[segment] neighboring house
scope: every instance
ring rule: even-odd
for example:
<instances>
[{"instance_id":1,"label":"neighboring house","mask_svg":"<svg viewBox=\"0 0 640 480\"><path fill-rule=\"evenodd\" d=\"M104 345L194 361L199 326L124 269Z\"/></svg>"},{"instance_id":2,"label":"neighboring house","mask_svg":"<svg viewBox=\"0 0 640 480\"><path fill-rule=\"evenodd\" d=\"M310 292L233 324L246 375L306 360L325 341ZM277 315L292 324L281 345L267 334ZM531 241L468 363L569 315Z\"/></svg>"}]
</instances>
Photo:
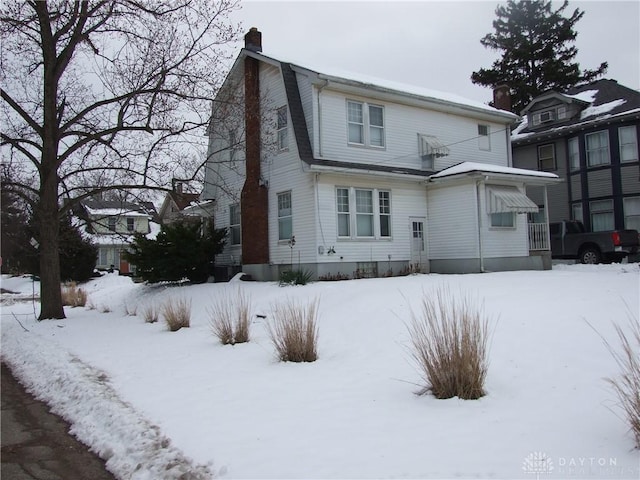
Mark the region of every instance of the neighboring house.
<instances>
[{"instance_id":1,"label":"neighboring house","mask_svg":"<svg viewBox=\"0 0 640 480\"><path fill-rule=\"evenodd\" d=\"M189 211L188 207L192 207L197 204L201 194L184 192L183 189L183 184L180 182L174 182L172 191L168 192L167 193L158 214L161 224L168 224L186 219L185 217L190 218L192 217L186 213Z\"/></svg>"},{"instance_id":2,"label":"neighboring house","mask_svg":"<svg viewBox=\"0 0 640 480\"><path fill-rule=\"evenodd\" d=\"M512 134L513 162L516 167L557 173L565 182L548 187L548 202L540 189L528 188L526 193L543 209L548 209L550 222L568 219L581 220L589 231L597 231L628 228L640 230L640 166L638 154L638 137L640 133L640 92L620 85L616 81L604 79L562 92L549 91L535 98L522 112L523 118Z\"/></svg>"},{"instance_id":3,"label":"neighboring house","mask_svg":"<svg viewBox=\"0 0 640 480\"><path fill-rule=\"evenodd\" d=\"M537 225L531 237L526 215L539 209L524 193L527 185L545 186L559 181L556 174L511 168L510 126L517 118L514 114L445 94L378 81L331 75L262 55L261 33L253 28L245 37L245 44L213 104L203 199L214 202L214 226L230 229L226 247L215 262L228 272L237 267L259 280L275 280L284 269L308 269L316 278L337 275L375 276L412 269L427 272L475 272L499 270L550 268L547 222Z\"/></svg>"},{"instance_id":4,"label":"neighboring house","mask_svg":"<svg viewBox=\"0 0 640 480\"><path fill-rule=\"evenodd\" d=\"M93 199L82 201L80 215L87 224L86 230L92 241L98 248L98 256L96 268L103 270L118 269L122 275L132 273L132 266L122 258L121 254L133 240L134 234L141 233L154 239L159 230L159 225L151 220L157 215L151 203L145 202L141 204L118 201L109 201Z\"/></svg>"}]
</instances>

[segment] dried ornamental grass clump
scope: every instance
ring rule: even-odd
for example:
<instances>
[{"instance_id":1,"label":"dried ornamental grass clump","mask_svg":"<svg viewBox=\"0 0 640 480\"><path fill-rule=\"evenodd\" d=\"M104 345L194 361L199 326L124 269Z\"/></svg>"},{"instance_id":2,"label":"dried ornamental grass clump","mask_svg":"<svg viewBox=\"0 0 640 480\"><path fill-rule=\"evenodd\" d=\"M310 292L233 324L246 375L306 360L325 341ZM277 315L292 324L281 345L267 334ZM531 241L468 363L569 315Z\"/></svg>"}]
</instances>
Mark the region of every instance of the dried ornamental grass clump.
<instances>
[{"instance_id":1,"label":"dried ornamental grass clump","mask_svg":"<svg viewBox=\"0 0 640 480\"><path fill-rule=\"evenodd\" d=\"M485 395L484 386L488 365L487 357L488 351L489 323L481 305L475 305L467 296L455 297L445 287L437 290L433 296L423 296L422 311L418 314L411 312L412 319L408 327L411 345L411 354L420 372L425 384L420 394L431 392L436 398L443 399L457 397L464 399L477 399Z\"/></svg>"},{"instance_id":2,"label":"dried ornamental grass clump","mask_svg":"<svg viewBox=\"0 0 640 480\"><path fill-rule=\"evenodd\" d=\"M288 300L274 306L274 320L267 324L268 332L278 357L281 361L298 362L314 362L318 357L317 349L318 333L317 319L319 300L315 299L307 305L301 305L292 300Z\"/></svg>"},{"instance_id":3,"label":"dried ornamental grass clump","mask_svg":"<svg viewBox=\"0 0 640 480\"><path fill-rule=\"evenodd\" d=\"M169 330L174 332L182 328L187 328L190 326L191 308L191 301L184 298L180 298L176 299L170 299L161 307L162 314Z\"/></svg>"},{"instance_id":4,"label":"dried ornamental grass clump","mask_svg":"<svg viewBox=\"0 0 640 480\"><path fill-rule=\"evenodd\" d=\"M77 287L76 282L72 282L62 286L61 292L63 305L72 307L85 306L87 302L88 296L85 290L81 288Z\"/></svg>"},{"instance_id":5,"label":"dried ornamental grass clump","mask_svg":"<svg viewBox=\"0 0 640 480\"><path fill-rule=\"evenodd\" d=\"M245 293L238 289L235 295L223 295L215 301L209 310L211 330L223 345L249 342L250 335L251 304L249 296Z\"/></svg>"}]
</instances>

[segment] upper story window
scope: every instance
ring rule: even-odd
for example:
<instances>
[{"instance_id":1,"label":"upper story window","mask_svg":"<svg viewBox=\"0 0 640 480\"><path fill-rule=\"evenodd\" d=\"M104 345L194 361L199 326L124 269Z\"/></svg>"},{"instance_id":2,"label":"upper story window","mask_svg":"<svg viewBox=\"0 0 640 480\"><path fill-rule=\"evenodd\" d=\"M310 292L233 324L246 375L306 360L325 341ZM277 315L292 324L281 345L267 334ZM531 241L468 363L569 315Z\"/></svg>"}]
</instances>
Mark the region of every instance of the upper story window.
<instances>
[{"instance_id":1,"label":"upper story window","mask_svg":"<svg viewBox=\"0 0 640 480\"><path fill-rule=\"evenodd\" d=\"M477 127L478 137L478 145L480 150L490 151L490 125L483 125L479 124Z\"/></svg>"},{"instance_id":2,"label":"upper story window","mask_svg":"<svg viewBox=\"0 0 640 480\"><path fill-rule=\"evenodd\" d=\"M568 140L568 148L569 166L571 171L578 170L580 168L579 145L578 137L573 137Z\"/></svg>"},{"instance_id":3,"label":"upper story window","mask_svg":"<svg viewBox=\"0 0 640 480\"><path fill-rule=\"evenodd\" d=\"M539 145L538 148L538 169L541 171L549 171L556 170L556 165L554 145L555 144Z\"/></svg>"},{"instance_id":4,"label":"upper story window","mask_svg":"<svg viewBox=\"0 0 640 480\"><path fill-rule=\"evenodd\" d=\"M229 206L229 231L230 245L241 245L241 219L240 204L234 204Z\"/></svg>"},{"instance_id":5,"label":"upper story window","mask_svg":"<svg viewBox=\"0 0 640 480\"><path fill-rule=\"evenodd\" d=\"M567 118L567 109L566 105L562 105L537 112L531 113L531 122L533 126L537 126L558 120L562 120Z\"/></svg>"},{"instance_id":6,"label":"upper story window","mask_svg":"<svg viewBox=\"0 0 640 480\"><path fill-rule=\"evenodd\" d=\"M636 126L627 126L625 127L620 127L618 130L620 150L620 162L634 162L638 161L638 156L637 137Z\"/></svg>"},{"instance_id":7,"label":"upper story window","mask_svg":"<svg viewBox=\"0 0 640 480\"><path fill-rule=\"evenodd\" d=\"M128 232L132 232L135 231L135 219L130 217L126 219L127 221L127 230Z\"/></svg>"},{"instance_id":8,"label":"upper story window","mask_svg":"<svg viewBox=\"0 0 640 480\"><path fill-rule=\"evenodd\" d=\"M610 164L609 146L608 131L607 130L585 135L585 146L587 162L587 166L590 167L601 165Z\"/></svg>"},{"instance_id":9,"label":"upper story window","mask_svg":"<svg viewBox=\"0 0 640 480\"><path fill-rule=\"evenodd\" d=\"M292 206L291 191L277 193L278 215L278 231L279 233L278 240L290 240L293 234L292 225Z\"/></svg>"},{"instance_id":10,"label":"upper story window","mask_svg":"<svg viewBox=\"0 0 640 480\"><path fill-rule=\"evenodd\" d=\"M282 151L288 149L288 120L287 107L286 105L277 109L277 132L278 150Z\"/></svg>"},{"instance_id":11,"label":"upper story window","mask_svg":"<svg viewBox=\"0 0 640 480\"><path fill-rule=\"evenodd\" d=\"M234 161L236 156L236 152L238 149L238 144L237 137L235 129L229 129L228 131L229 143L229 159L232 163Z\"/></svg>"},{"instance_id":12,"label":"upper story window","mask_svg":"<svg viewBox=\"0 0 640 480\"><path fill-rule=\"evenodd\" d=\"M374 147L385 147L385 140L384 107L377 105L372 105L367 103L352 101L347 101L347 113L348 143L353 144Z\"/></svg>"},{"instance_id":13,"label":"upper story window","mask_svg":"<svg viewBox=\"0 0 640 480\"><path fill-rule=\"evenodd\" d=\"M115 217L109 217L108 220L108 230L114 232L116 231L117 218Z\"/></svg>"}]
</instances>

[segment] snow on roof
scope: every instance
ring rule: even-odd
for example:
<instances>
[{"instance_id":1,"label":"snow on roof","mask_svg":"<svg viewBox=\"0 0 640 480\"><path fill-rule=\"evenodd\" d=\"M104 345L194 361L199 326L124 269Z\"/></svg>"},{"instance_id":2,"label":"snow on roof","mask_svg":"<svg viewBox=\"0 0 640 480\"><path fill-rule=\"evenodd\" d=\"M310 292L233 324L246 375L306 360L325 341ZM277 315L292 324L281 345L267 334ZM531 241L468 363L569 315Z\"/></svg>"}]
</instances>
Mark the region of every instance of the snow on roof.
<instances>
[{"instance_id":1,"label":"snow on roof","mask_svg":"<svg viewBox=\"0 0 640 480\"><path fill-rule=\"evenodd\" d=\"M93 208L85 205L88 214L98 216L133 216L146 217L151 218L151 215L142 211L124 208Z\"/></svg>"},{"instance_id":2,"label":"snow on roof","mask_svg":"<svg viewBox=\"0 0 640 480\"><path fill-rule=\"evenodd\" d=\"M625 99L618 99L613 101L596 106L592 105L584 109L581 113L580 118L581 120L589 117L596 116L601 116L609 112L615 108L627 102Z\"/></svg>"},{"instance_id":3,"label":"snow on roof","mask_svg":"<svg viewBox=\"0 0 640 480\"><path fill-rule=\"evenodd\" d=\"M598 90L587 90L573 95L566 94L562 94L565 96L570 98L574 98L588 103L593 103L598 93Z\"/></svg>"},{"instance_id":4,"label":"snow on roof","mask_svg":"<svg viewBox=\"0 0 640 480\"><path fill-rule=\"evenodd\" d=\"M300 62L275 55L271 55L259 54L276 61L288 63L296 66L316 73L326 77L333 77L335 80L345 82L356 82L394 91L400 93L408 94L418 96L430 100L455 104L464 107L470 107L491 114L495 114L503 116L512 116L514 120L518 116L506 111L497 109L486 104L465 98L455 94L440 91L380 78L361 73L341 69L325 65L313 65L306 61Z\"/></svg>"},{"instance_id":5,"label":"snow on roof","mask_svg":"<svg viewBox=\"0 0 640 480\"><path fill-rule=\"evenodd\" d=\"M430 178L440 178L479 171L490 173L495 173L536 177L552 178L556 179L559 178L556 174L531 170L501 166L497 165L485 164L473 162L464 162L450 167L430 176Z\"/></svg>"}]
</instances>

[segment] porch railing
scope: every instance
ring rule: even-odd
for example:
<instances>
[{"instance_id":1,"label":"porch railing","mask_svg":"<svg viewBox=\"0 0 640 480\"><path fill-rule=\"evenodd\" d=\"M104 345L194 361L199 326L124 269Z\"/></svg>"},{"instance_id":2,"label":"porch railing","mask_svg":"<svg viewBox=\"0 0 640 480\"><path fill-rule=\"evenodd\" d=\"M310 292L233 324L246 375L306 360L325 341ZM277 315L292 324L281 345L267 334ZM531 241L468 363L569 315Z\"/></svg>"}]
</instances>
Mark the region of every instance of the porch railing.
<instances>
[{"instance_id":1,"label":"porch railing","mask_svg":"<svg viewBox=\"0 0 640 480\"><path fill-rule=\"evenodd\" d=\"M529 223L528 225L529 251L542 251L550 249L549 240L548 229L548 225L545 223Z\"/></svg>"}]
</instances>

